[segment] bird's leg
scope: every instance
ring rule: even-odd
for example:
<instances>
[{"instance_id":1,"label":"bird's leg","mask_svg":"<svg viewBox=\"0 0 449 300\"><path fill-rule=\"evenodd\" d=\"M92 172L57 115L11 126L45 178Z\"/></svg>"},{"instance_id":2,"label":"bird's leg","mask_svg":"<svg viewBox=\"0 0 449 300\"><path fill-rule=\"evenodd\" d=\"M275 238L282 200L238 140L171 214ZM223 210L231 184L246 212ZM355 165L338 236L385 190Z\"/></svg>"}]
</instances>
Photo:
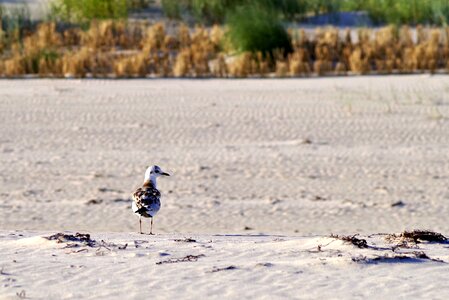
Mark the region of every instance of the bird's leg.
<instances>
[{"instance_id":1,"label":"bird's leg","mask_svg":"<svg viewBox=\"0 0 449 300\"><path fill-rule=\"evenodd\" d=\"M151 222L150 233L148 234L153 235L155 234L152 233L153 221L153 217L151 218Z\"/></svg>"},{"instance_id":2,"label":"bird's leg","mask_svg":"<svg viewBox=\"0 0 449 300\"><path fill-rule=\"evenodd\" d=\"M142 234L143 234L142 229L141 220L141 216L139 216L139 229L140 227L139 233Z\"/></svg>"}]
</instances>

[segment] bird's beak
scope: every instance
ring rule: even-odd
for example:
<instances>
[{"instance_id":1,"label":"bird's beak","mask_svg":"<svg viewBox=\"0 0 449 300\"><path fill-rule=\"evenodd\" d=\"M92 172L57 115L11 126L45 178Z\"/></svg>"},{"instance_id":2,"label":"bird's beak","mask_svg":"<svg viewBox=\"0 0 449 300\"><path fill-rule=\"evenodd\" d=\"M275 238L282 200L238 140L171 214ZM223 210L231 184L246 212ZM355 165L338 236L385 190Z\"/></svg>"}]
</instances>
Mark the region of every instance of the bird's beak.
<instances>
[{"instance_id":1,"label":"bird's beak","mask_svg":"<svg viewBox=\"0 0 449 300\"><path fill-rule=\"evenodd\" d=\"M168 176L170 176L170 174L164 172L162 173L161 174L161 175Z\"/></svg>"}]
</instances>

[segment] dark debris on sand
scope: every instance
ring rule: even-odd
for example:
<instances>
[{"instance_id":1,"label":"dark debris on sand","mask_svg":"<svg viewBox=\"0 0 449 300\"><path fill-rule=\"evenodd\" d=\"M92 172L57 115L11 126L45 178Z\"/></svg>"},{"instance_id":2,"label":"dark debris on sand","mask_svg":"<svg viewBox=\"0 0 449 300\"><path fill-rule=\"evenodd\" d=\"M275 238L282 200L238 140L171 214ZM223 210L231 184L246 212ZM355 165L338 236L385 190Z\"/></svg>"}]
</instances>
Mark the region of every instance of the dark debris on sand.
<instances>
[{"instance_id":1,"label":"dark debris on sand","mask_svg":"<svg viewBox=\"0 0 449 300\"><path fill-rule=\"evenodd\" d=\"M97 205L102 203L103 201L103 199L92 199L88 201L84 204L89 205Z\"/></svg>"},{"instance_id":2,"label":"dark debris on sand","mask_svg":"<svg viewBox=\"0 0 449 300\"><path fill-rule=\"evenodd\" d=\"M83 246L94 247L98 244L96 241L90 238L90 234L85 233L87 234L78 233L78 232L74 235L71 234L57 233L48 237L45 237L49 240L56 240L57 243L67 243L71 242L78 243L82 244Z\"/></svg>"},{"instance_id":3,"label":"dark debris on sand","mask_svg":"<svg viewBox=\"0 0 449 300\"><path fill-rule=\"evenodd\" d=\"M230 270L234 270L239 269L235 266L231 265L230 266L221 268L214 267L210 272L209 270L209 273L213 273L223 271Z\"/></svg>"},{"instance_id":4,"label":"dark debris on sand","mask_svg":"<svg viewBox=\"0 0 449 300\"><path fill-rule=\"evenodd\" d=\"M58 243L64 243L68 244L63 248L74 248L83 247L96 248L96 251L99 252L103 249L110 251L114 250L112 249L125 250L128 245L127 243L123 245L113 243L102 240L99 242L93 239L91 239L90 234L86 233L85 234L76 232L78 233L74 234L57 233L45 238L49 240L54 240ZM84 248L79 250L73 251L71 253L89 252L88 248Z\"/></svg>"},{"instance_id":5,"label":"dark debris on sand","mask_svg":"<svg viewBox=\"0 0 449 300\"><path fill-rule=\"evenodd\" d=\"M364 239L362 239L355 237L359 234L356 234L352 236L342 236L331 234L331 236L330 237L344 241L348 243L350 243L359 248L368 248L368 245L366 240Z\"/></svg>"},{"instance_id":6,"label":"dark debris on sand","mask_svg":"<svg viewBox=\"0 0 449 300\"><path fill-rule=\"evenodd\" d=\"M27 298L26 293L26 292L27 291L23 290L19 292L16 292L16 296L21 299L25 299Z\"/></svg>"},{"instance_id":7,"label":"dark debris on sand","mask_svg":"<svg viewBox=\"0 0 449 300\"><path fill-rule=\"evenodd\" d=\"M206 256L204 254L200 254L198 255L188 255L184 257L180 258L170 259L164 261L156 262L156 265L167 264L171 263L188 262L194 262L198 260L198 258Z\"/></svg>"},{"instance_id":8,"label":"dark debris on sand","mask_svg":"<svg viewBox=\"0 0 449 300\"><path fill-rule=\"evenodd\" d=\"M401 261L408 262L419 262L424 260L428 260L436 262L445 263L445 262L439 259L430 258L427 254L422 251L412 251L414 252L399 254L393 254L391 255L387 254L379 256L372 258L367 258L366 256L354 257L353 256L352 261L362 263L368 263L389 262Z\"/></svg>"},{"instance_id":9,"label":"dark debris on sand","mask_svg":"<svg viewBox=\"0 0 449 300\"><path fill-rule=\"evenodd\" d=\"M416 244L422 242L429 242L444 243L448 241L446 237L440 233L435 232L427 230L415 230L411 231L405 231L399 234L390 234L385 237L389 241L395 241L399 240L400 241L413 242Z\"/></svg>"},{"instance_id":10,"label":"dark debris on sand","mask_svg":"<svg viewBox=\"0 0 449 300\"><path fill-rule=\"evenodd\" d=\"M189 243L193 243L198 242L194 239L190 238L185 238L183 239L174 239L175 242L180 242Z\"/></svg>"}]
</instances>

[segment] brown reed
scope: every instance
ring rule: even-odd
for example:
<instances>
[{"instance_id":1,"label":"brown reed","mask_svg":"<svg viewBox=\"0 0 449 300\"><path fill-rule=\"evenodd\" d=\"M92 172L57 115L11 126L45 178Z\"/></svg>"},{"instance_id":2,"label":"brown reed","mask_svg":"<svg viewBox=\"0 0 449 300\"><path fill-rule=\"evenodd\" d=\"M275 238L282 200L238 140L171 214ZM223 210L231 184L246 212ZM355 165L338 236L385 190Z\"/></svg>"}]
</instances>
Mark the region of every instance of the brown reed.
<instances>
[{"instance_id":1,"label":"brown reed","mask_svg":"<svg viewBox=\"0 0 449 300\"><path fill-rule=\"evenodd\" d=\"M20 39L14 32L6 33L0 28L0 76L12 77L33 74L43 77L59 77L63 76L76 77L144 77L148 76L171 77L235 77L242 78L252 76L265 77L271 74L278 77L295 76L360 74L376 73L380 74L426 72L449 72L449 28L429 28L418 26L415 41L408 26L399 27L390 26L376 30L359 28L357 41L353 41L350 31L346 30L341 34L335 27L317 28L312 39L304 30L289 30L294 51L286 56L283 51L277 49L271 57L260 53L244 53L236 54L226 41L225 29L216 25L209 30L203 27L190 28L181 23L172 35L167 33L164 23L131 22L106 20L92 22L86 31L76 28L58 30L55 23L40 23L35 30L22 35Z\"/></svg>"}]
</instances>

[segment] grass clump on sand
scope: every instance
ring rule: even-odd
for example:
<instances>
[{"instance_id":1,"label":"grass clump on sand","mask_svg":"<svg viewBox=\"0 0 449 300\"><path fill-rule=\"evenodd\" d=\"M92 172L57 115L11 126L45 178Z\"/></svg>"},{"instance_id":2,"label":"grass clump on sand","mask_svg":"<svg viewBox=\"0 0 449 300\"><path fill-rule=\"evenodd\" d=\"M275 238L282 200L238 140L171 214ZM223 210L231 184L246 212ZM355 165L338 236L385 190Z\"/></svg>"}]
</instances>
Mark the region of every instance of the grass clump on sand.
<instances>
[{"instance_id":1,"label":"grass clump on sand","mask_svg":"<svg viewBox=\"0 0 449 300\"><path fill-rule=\"evenodd\" d=\"M229 13L227 19L228 31L226 35L233 47L239 51L255 53L259 52L273 56L274 49L280 49L286 54L292 52L292 47L288 33L281 23L275 10L271 10L259 5L252 4L237 7L235 10Z\"/></svg>"}]
</instances>

